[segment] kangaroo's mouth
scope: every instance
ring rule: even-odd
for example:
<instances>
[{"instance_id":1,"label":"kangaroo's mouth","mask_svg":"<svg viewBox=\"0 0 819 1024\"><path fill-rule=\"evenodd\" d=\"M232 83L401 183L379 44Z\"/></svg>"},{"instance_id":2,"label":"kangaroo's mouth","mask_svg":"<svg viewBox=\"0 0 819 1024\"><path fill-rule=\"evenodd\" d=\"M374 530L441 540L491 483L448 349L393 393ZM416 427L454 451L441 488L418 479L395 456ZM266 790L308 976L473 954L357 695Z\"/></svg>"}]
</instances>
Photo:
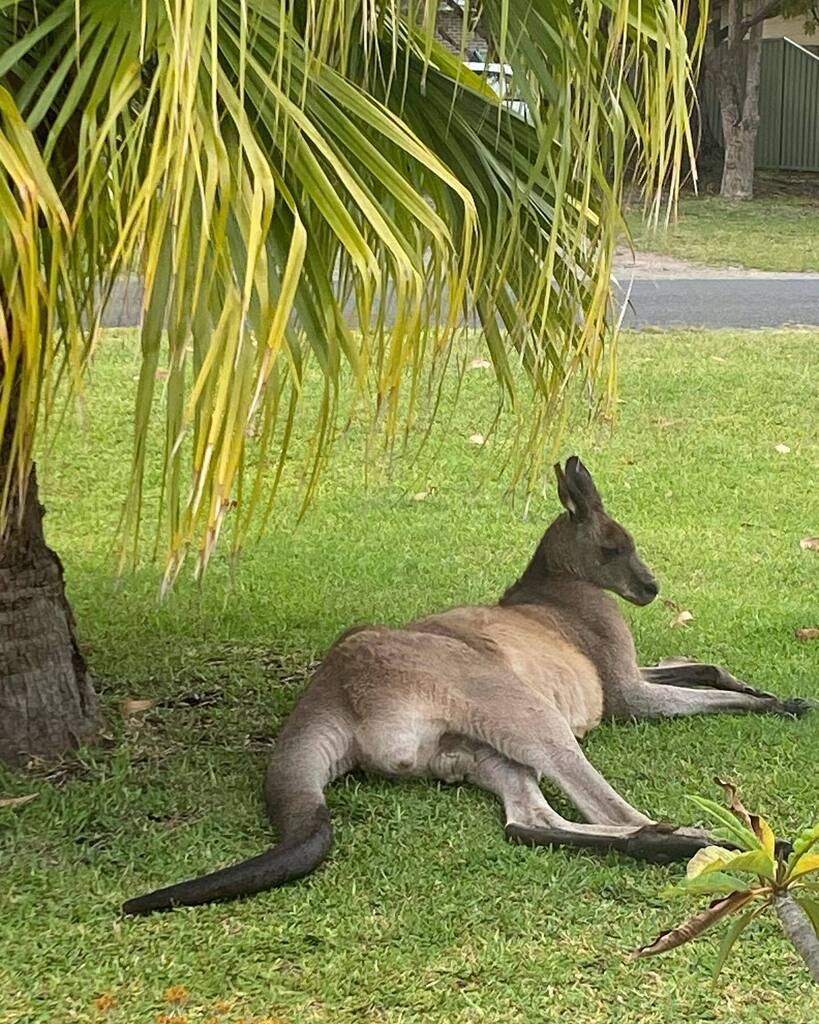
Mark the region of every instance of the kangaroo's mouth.
<instances>
[{"instance_id":1,"label":"kangaroo's mouth","mask_svg":"<svg viewBox=\"0 0 819 1024\"><path fill-rule=\"evenodd\" d=\"M659 591L659 585L655 579L651 581L644 583L624 594L623 597L631 603L640 606L644 606L653 602L658 595Z\"/></svg>"}]
</instances>

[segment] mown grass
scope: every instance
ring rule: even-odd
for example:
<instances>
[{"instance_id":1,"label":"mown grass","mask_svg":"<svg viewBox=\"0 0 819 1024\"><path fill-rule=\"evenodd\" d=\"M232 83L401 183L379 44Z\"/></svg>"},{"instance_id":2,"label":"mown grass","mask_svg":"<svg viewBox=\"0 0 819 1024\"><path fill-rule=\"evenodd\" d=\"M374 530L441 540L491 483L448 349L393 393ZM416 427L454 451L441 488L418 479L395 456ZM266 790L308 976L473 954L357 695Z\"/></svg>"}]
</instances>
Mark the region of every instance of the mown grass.
<instances>
[{"instance_id":1,"label":"mown grass","mask_svg":"<svg viewBox=\"0 0 819 1024\"><path fill-rule=\"evenodd\" d=\"M285 494L269 534L249 551L237 574L220 558L204 591L185 581L168 603L156 604L157 570L148 565L116 586L110 551L127 466L134 336L111 331L96 365L85 428L65 431L42 476L49 537L64 558L70 593L103 700L109 745L28 774L0 775L7 795L38 794L32 804L0 812L0 1023L185 1021L378 1022L536 1022L566 1019L623 1024L813 1024L819 1016L819 994L771 923L754 924L718 989L709 984L718 942L709 937L662 960L633 963L627 952L681 915L657 895L680 870L635 863L616 855L526 849L506 844L496 803L476 790L352 777L329 791L338 837L330 862L304 882L244 901L133 920L118 916L122 898L257 852L271 840L260 806L260 782L271 739L296 697L309 665L345 626L361 620L398 621L457 602L492 601L520 570L557 505L550 487L523 517L487 464L491 452L468 443L493 417L493 390L487 371L472 371L426 476L401 462L363 482L356 434L339 451L318 500L296 532L290 522L295 495ZM796 627L819 624L816 553L799 550L800 537L818 534L817 337L815 333L688 333L631 335L623 343L620 423L615 431L574 428L564 451L578 450L593 470L612 512L632 528L671 601L695 615L689 628L671 628L675 612L661 603L627 611L645 661L678 652L719 661L745 677L785 694L819 696L819 645L795 639ZM712 794L715 771L739 781L747 804L764 812L783 835L816 819L817 716L797 722L755 717L724 717L600 727L586 743L590 758L629 799L653 814L688 823L695 818L686 793ZM172 702L124 720L119 708L127 697ZM178 698L216 691L215 703L186 707Z\"/></svg>"},{"instance_id":2,"label":"mown grass","mask_svg":"<svg viewBox=\"0 0 819 1024\"><path fill-rule=\"evenodd\" d=\"M678 220L668 228L653 229L646 226L636 210L627 218L637 250L661 253L705 264L737 266L777 272L804 271L819 271L819 233L815 229L819 212L819 195L768 195L764 195L749 201L725 200L718 196L687 196L680 201Z\"/></svg>"}]
</instances>

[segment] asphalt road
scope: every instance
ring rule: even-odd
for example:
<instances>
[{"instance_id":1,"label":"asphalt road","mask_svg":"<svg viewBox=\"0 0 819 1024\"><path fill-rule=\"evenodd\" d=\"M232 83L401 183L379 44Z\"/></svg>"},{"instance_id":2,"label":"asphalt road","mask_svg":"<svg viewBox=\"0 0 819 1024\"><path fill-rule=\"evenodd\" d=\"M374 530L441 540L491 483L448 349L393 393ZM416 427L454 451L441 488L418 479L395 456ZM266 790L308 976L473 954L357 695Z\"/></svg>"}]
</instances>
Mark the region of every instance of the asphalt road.
<instances>
[{"instance_id":1,"label":"asphalt road","mask_svg":"<svg viewBox=\"0 0 819 1024\"><path fill-rule=\"evenodd\" d=\"M681 326L719 328L753 328L774 327L788 324L819 325L819 274L722 277L673 277L668 275L635 278L631 284L628 307L624 319L624 326L638 329L651 326ZM132 279L116 289L104 318L105 326L133 326L139 323L141 288L138 280ZM620 275L621 300L628 288L628 273Z\"/></svg>"},{"instance_id":2,"label":"asphalt road","mask_svg":"<svg viewBox=\"0 0 819 1024\"><path fill-rule=\"evenodd\" d=\"M788 277L730 278L671 278L663 277L635 279L631 286L629 305L624 318L624 326L637 329L649 326L679 326L721 328L752 328L775 327L788 324L819 325L819 275L793 275Z\"/></svg>"}]
</instances>

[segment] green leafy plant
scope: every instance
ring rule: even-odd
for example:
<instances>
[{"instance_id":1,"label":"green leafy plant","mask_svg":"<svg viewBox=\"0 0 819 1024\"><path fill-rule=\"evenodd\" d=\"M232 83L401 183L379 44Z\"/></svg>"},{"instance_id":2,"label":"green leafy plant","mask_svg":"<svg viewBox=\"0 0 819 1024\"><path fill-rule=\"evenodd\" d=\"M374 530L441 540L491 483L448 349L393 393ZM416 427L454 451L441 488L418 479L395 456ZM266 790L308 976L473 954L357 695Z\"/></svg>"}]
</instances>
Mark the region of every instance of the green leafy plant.
<instances>
[{"instance_id":1,"label":"green leafy plant","mask_svg":"<svg viewBox=\"0 0 819 1024\"><path fill-rule=\"evenodd\" d=\"M714 838L725 844L708 846L697 852L688 864L686 878L668 891L667 895L710 895L715 897L708 907L677 927L663 933L653 942L634 951L637 958L661 954L691 941L713 926L729 918L731 922L722 940L714 975L719 974L737 940L754 918L771 908L775 913L782 929L804 961L814 980L819 983L819 824L804 830L792 844L777 840L768 822L758 815L749 813L739 799L736 788L732 784L716 779L726 792L729 805L727 809L710 800L699 797L690 798L717 826L713 831Z\"/></svg>"}]
</instances>

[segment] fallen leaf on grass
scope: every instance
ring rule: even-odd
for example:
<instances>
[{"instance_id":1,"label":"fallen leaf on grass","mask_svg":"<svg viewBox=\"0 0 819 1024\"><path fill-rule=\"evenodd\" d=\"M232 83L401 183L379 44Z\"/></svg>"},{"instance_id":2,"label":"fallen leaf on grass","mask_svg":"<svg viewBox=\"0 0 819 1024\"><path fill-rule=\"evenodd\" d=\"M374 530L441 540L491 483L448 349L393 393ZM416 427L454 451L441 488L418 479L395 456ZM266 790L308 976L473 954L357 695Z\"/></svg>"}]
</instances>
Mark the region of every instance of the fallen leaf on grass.
<instances>
[{"instance_id":1,"label":"fallen leaf on grass","mask_svg":"<svg viewBox=\"0 0 819 1024\"><path fill-rule=\"evenodd\" d=\"M103 1012L116 1007L117 1001L114 995L106 992L100 995L95 1001L95 1006L98 1011Z\"/></svg>"},{"instance_id":2,"label":"fallen leaf on grass","mask_svg":"<svg viewBox=\"0 0 819 1024\"><path fill-rule=\"evenodd\" d=\"M411 500L418 502L425 500L429 496L430 492L427 490L417 492L411 496Z\"/></svg>"},{"instance_id":3,"label":"fallen leaf on grass","mask_svg":"<svg viewBox=\"0 0 819 1024\"><path fill-rule=\"evenodd\" d=\"M171 986L164 992L164 998L166 1002L175 1003L182 1003L187 1001L190 996L190 992L183 986Z\"/></svg>"},{"instance_id":4,"label":"fallen leaf on grass","mask_svg":"<svg viewBox=\"0 0 819 1024\"><path fill-rule=\"evenodd\" d=\"M476 433L469 436L469 442L472 444L481 446L485 444L486 442L485 436L479 433Z\"/></svg>"},{"instance_id":5,"label":"fallen leaf on grass","mask_svg":"<svg viewBox=\"0 0 819 1024\"><path fill-rule=\"evenodd\" d=\"M681 607L673 600L665 597L662 601L663 606L672 611L679 612Z\"/></svg>"},{"instance_id":6,"label":"fallen leaf on grass","mask_svg":"<svg viewBox=\"0 0 819 1024\"><path fill-rule=\"evenodd\" d=\"M466 369L468 370L483 369L489 369L492 365L490 361L480 357L472 360L467 364Z\"/></svg>"},{"instance_id":7,"label":"fallen leaf on grass","mask_svg":"<svg viewBox=\"0 0 819 1024\"><path fill-rule=\"evenodd\" d=\"M819 639L819 627L803 627L795 630L795 636L801 640L806 640Z\"/></svg>"},{"instance_id":8,"label":"fallen leaf on grass","mask_svg":"<svg viewBox=\"0 0 819 1024\"><path fill-rule=\"evenodd\" d=\"M775 445L775 449L778 453L783 454L788 454L791 450L789 446L783 443L778 443L780 444Z\"/></svg>"},{"instance_id":9,"label":"fallen leaf on grass","mask_svg":"<svg viewBox=\"0 0 819 1024\"><path fill-rule=\"evenodd\" d=\"M690 611L682 610L671 623L671 628L686 626L688 622L692 621L694 617Z\"/></svg>"},{"instance_id":10,"label":"fallen leaf on grass","mask_svg":"<svg viewBox=\"0 0 819 1024\"><path fill-rule=\"evenodd\" d=\"M724 357L716 356L715 355L711 357L712 361L713 361L721 363L725 363L728 361Z\"/></svg>"},{"instance_id":11,"label":"fallen leaf on grass","mask_svg":"<svg viewBox=\"0 0 819 1024\"><path fill-rule=\"evenodd\" d=\"M154 707L155 701L151 699L126 699L122 705L122 713L125 717L146 711Z\"/></svg>"},{"instance_id":12,"label":"fallen leaf on grass","mask_svg":"<svg viewBox=\"0 0 819 1024\"><path fill-rule=\"evenodd\" d=\"M819 537L808 537L800 540L800 548L803 550L810 550L819 551Z\"/></svg>"},{"instance_id":13,"label":"fallen leaf on grass","mask_svg":"<svg viewBox=\"0 0 819 1024\"><path fill-rule=\"evenodd\" d=\"M36 799L39 794L38 793L34 793L18 797L0 799L0 808L3 808L24 805Z\"/></svg>"}]
</instances>

